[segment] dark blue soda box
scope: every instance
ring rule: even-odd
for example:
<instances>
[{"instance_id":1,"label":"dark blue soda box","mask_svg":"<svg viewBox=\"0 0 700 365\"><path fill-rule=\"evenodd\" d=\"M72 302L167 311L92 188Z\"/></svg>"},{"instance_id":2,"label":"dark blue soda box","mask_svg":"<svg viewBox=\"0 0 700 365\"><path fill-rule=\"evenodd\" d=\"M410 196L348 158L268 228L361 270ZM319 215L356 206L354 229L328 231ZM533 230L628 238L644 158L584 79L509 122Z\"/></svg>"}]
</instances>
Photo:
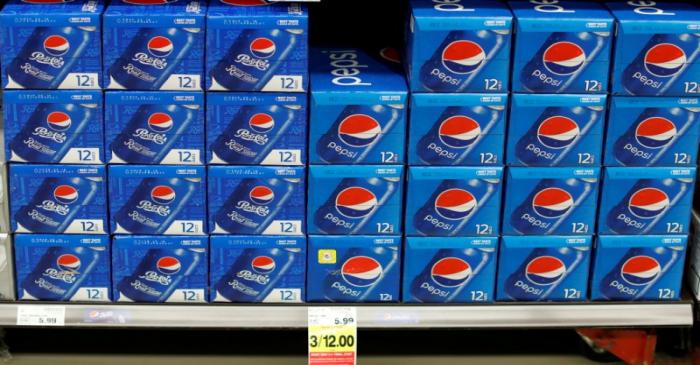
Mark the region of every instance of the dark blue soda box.
<instances>
[{"instance_id":1,"label":"dark blue soda box","mask_svg":"<svg viewBox=\"0 0 700 365\"><path fill-rule=\"evenodd\" d=\"M596 249L592 272L591 287L591 300L631 301L638 300L660 301L678 300L680 296L688 235L674 235L624 236L599 236Z\"/></svg>"},{"instance_id":2,"label":"dark blue soda box","mask_svg":"<svg viewBox=\"0 0 700 365\"><path fill-rule=\"evenodd\" d=\"M113 239L112 269L113 273L112 281L114 301L119 302L198 303L207 302L208 280L208 264L209 240L207 236L178 236L116 235Z\"/></svg>"},{"instance_id":3,"label":"dark blue soda box","mask_svg":"<svg viewBox=\"0 0 700 365\"><path fill-rule=\"evenodd\" d=\"M341 303L364 302L395 302L399 301L401 269L401 255L402 241L400 236L309 236L307 288L307 302L337 302Z\"/></svg>"},{"instance_id":4,"label":"dark blue soda box","mask_svg":"<svg viewBox=\"0 0 700 365\"><path fill-rule=\"evenodd\" d=\"M493 302L495 296L496 266L499 238L493 237L406 237L405 242L402 302L437 303L476 303Z\"/></svg>"},{"instance_id":5,"label":"dark blue soda box","mask_svg":"<svg viewBox=\"0 0 700 365\"><path fill-rule=\"evenodd\" d=\"M111 164L165 164L200 165L204 162L205 128L204 94L200 92L152 92L112 91L105 93L105 125L107 162Z\"/></svg>"},{"instance_id":6,"label":"dark blue soda box","mask_svg":"<svg viewBox=\"0 0 700 365\"><path fill-rule=\"evenodd\" d=\"M596 2L569 0L530 0L526 1L510 1L509 4L515 17L517 26L513 58L512 92L557 94L562 93L605 93L608 89L608 85L614 27L614 19L604 6Z\"/></svg>"},{"instance_id":7,"label":"dark blue soda box","mask_svg":"<svg viewBox=\"0 0 700 365\"><path fill-rule=\"evenodd\" d=\"M503 236L499 256L497 287L497 301L585 301L588 296L588 283L593 237L587 236Z\"/></svg>"},{"instance_id":8,"label":"dark blue soda box","mask_svg":"<svg viewBox=\"0 0 700 365\"><path fill-rule=\"evenodd\" d=\"M593 234L595 230L595 222L598 203L598 191L600 170L596 168L580 168L561 167L557 168L508 168L507 175L502 231L503 235L584 235Z\"/></svg>"},{"instance_id":9,"label":"dark blue soda box","mask_svg":"<svg viewBox=\"0 0 700 365\"><path fill-rule=\"evenodd\" d=\"M101 45L102 41L102 28L101 17L104 7L103 2L98 0L52 1L27 0L8 0L0 14L0 63L2 67L2 81L3 89L100 89L102 85Z\"/></svg>"},{"instance_id":10,"label":"dark blue soda box","mask_svg":"<svg viewBox=\"0 0 700 365\"><path fill-rule=\"evenodd\" d=\"M11 164L9 171L9 186L11 230L16 233L60 233L83 234L100 234L109 233L107 225L107 208L106 195L107 187L105 166L99 165L33 165Z\"/></svg>"},{"instance_id":11,"label":"dark blue soda box","mask_svg":"<svg viewBox=\"0 0 700 365\"><path fill-rule=\"evenodd\" d=\"M33 163L100 164L104 162L103 98L100 91L42 91L9 90L4 92L3 99L4 104L3 111L5 140L9 142L4 147L9 161Z\"/></svg>"},{"instance_id":12,"label":"dark blue soda box","mask_svg":"<svg viewBox=\"0 0 700 365\"><path fill-rule=\"evenodd\" d=\"M657 167L653 168L633 167L626 168L618 167L605 168L605 174L601 197L601 204L598 219L598 235L648 235L671 234L688 234L692 203L696 172L696 167L679 168L675 167Z\"/></svg>"},{"instance_id":13,"label":"dark blue soda box","mask_svg":"<svg viewBox=\"0 0 700 365\"><path fill-rule=\"evenodd\" d=\"M313 164L398 164L403 162L406 136L407 88L403 74L390 62L376 55L371 55L360 50L350 48L324 49L313 49L311 59L311 81L313 85L310 100L309 161Z\"/></svg>"},{"instance_id":14,"label":"dark blue soda box","mask_svg":"<svg viewBox=\"0 0 700 365\"><path fill-rule=\"evenodd\" d=\"M110 218L112 233L119 234L187 235L201 235L207 232L206 217L206 172L204 166L159 166L137 165L113 165L109 167L110 191Z\"/></svg>"},{"instance_id":15,"label":"dark blue soda box","mask_svg":"<svg viewBox=\"0 0 700 365\"><path fill-rule=\"evenodd\" d=\"M303 92L307 90L308 78L308 14L305 6L297 3L283 3L257 2L254 7L247 0L210 0L206 23L207 27L206 46L206 90L227 91Z\"/></svg>"},{"instance_id":16,"label":"dark blue soda box","mask_svg":"<svg viewBox=\"0 0 700 365\"><path fill-rule=\"evenodd\" d=\"M696 61L700 53L700 8L694 1L690 3L643 0L624 1L607 3L608 7L617 20L618 24L614 66L612 72L611 92L616 95L677 96L700 96L700 62Z\"/></svg>"},{"instance_id":17,"label":"dark blue soda box","mask_svg":"<svg viewBox=\"0 0 700 365\"><path fill-rule=\"evenodd\" d=\"M307 233L312 234L360 235L377 235L398 234L402 233L403 193L403 166L380 165L370 166L329 166L317 165L309 167L309 190L307 216L308 216Z\"/></svg>"},{"instance_id":18,"label":"dark blue soda box","mask_svg":"<svg viewBox=\"0 0 700 365\"><path fill-rule=\"evenodd\" d=\"M111 298L110 246L110 239L108 235L69 235L47 234L16 234L15 239L15 265L17 277L17 297L21 300L74 301L108 302Z\"/></svg>"},{"instance_id":19,"label":"dark blue soda box","mask_svg":"<svg viewBox=\"0 0 700 365\"><path fill-rule=\"evenodd\" d=\"M307 127L306 95L286 93L208 93L207 98L207 161L211 164L256 165L304 165L306 161Z\"/></svg>"},{"instance_id":20,"label":"dark blue soda box","mask_svg":"<svg viewBox=\"0 0 700 365\"><path fill-rule=\"evenodd\" d=\"M499 234L501 211L501 200L503 181L503 167L409 167L408 176L405 218L405 234L409 236L475 236L480 235L495 236Z\"/></svg>"},{"instance_id":21,"label":"dark blue soda box","mask_svg":"<svg viewBox=\"0 0 700 365\"><path fill-rule=\"evenodd\" d=\"M682 166L697 165L698 137L700 133L700 98L653 97L612 97L609 121L607 127L605 153L605 166Z\"/></svg>"},{"instance_id":22,"label":"dark blue soda box","mask_svg":"<svg viewBox=\"0 0 700 365\"><path fill-rule=\"evenodd\" d=\"M195 91L202 90L203 84L206 3L194 0L155 1L151 0L114 0L108 6L104 14L103 61L106 89L147 90L184 90Z\"/></svg>"},{"instance_id":23,"label":"dark blue soda box","mask_svg":"<svg viewBox=\"0 0 700 365\"><path fill-rule=\"evenodd\" d=\"M305 231L306 172L304 167L225 166L209 166L208 171L208 192L209 200L208 209L209 225L212 234L267 235L303 235Z\"/></svg>"},{"instance_id":24,"label":"dark blue soda box","mask_svg":"<svg viewBox=\"0 0 700 365\"><path fill-rule=\"evenodd\" d=\"M210 240L210 302L232 302L299 303L305 301L306 274L306 239L303 235L299 237L275 236L212 236Z\"/></svg>"},{"instance_id":25,"label":"dark blue soda box","mask_svg":"<svg viewBox=\"0 0 700 365\"><path fill-rule=\"evenodd\" d=\"M603 95L584 95L514 94L511 101L511 117L509 122L507 152L507 164L511 166L600 166L602 161L603 139L603 131L605 127L605 113L607 97Z\"/></svg>"},{"instance_id":26,"label":"dark blue soda box","mask_svg":"<svg viewBox=\"0 0 700 365\"><path fill-rule=\"evenodd\" d=\"M508 96L504 94L424 94L412 94L410 120L408 131L409 138L408 147L408 164L413 165L458 166L500 165L504 162L505 136Z\"/></svg>"}]
</instances>

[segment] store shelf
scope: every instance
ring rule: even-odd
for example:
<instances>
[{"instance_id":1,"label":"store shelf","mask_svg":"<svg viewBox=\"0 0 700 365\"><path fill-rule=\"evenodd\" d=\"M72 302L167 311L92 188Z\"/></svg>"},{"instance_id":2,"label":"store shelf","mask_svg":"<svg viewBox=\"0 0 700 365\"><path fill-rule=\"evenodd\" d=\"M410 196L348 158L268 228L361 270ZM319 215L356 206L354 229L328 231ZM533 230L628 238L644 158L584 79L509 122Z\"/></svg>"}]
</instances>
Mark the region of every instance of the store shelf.
<instances>
[{"instance_id":1,"label":"store shelf","mask_svg":"<svg viewBox=\"0 0 700 365\"><path fill-rule=\"evenodd\" d=\"M667 304L643 303L523 304L470 305L466 306L390 305L358 305L358 324L360 328L501 328L628 327L691 326L693 320L692 301L683 301ZM304 305L157 305L107 304L103 305L87 304L1 303L0 308L0 327L14 326L17 322L17 308L21 305L56 305L65 306L65 327L151 327L174 328L302 328L306 326L308 306Z\"/></svg>"}]
</instances>

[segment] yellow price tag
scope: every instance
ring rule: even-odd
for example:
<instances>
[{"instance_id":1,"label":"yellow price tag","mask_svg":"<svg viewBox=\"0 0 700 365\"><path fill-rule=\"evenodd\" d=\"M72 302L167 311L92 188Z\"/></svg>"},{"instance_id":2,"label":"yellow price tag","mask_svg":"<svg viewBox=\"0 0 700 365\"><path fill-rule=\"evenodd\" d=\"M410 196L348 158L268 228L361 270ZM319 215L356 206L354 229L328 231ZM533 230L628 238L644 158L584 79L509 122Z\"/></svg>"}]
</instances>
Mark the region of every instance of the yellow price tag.
<instances>
[{"instance_id":1,"label":"yellow price tag","mask_svg":"<svg viewBox=\"0 0 700 365\"><path fill-rule=\"evenodd\" d=\"M356 319L356 308L352 307L309 307L308 312L308 332L309 354L309 365L356 365L357 324Z\"/></svg>"}]
</instances>

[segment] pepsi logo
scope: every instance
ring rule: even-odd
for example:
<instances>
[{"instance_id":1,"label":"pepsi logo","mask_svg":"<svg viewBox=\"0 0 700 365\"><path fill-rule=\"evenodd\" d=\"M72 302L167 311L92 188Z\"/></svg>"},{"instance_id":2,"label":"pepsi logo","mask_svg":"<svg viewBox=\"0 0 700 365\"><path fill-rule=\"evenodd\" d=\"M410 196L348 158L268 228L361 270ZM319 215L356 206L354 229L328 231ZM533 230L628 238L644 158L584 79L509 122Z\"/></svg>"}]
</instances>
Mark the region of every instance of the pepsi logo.
<instances>
[{"instance_id":1,"label":"pepsi logo","mask_svg":"<svg viewBox=\"0 0 700 365\"><path fill-rule=\"evenodd\" d=\"M153 56L161 58L166 57L171 54L174 48L172 41L166 37L162 36L155 36L149 40L147 46L148 50Z\"/></svg>"},{"instance_id":2,"label":"pepsi logo","mask_svg":"<svg viewBox=\"0 0 700 365\"><path fill-rule=\"evenodd\" d=\"M365 256L354 256L345 261L341 268L341 274L344 280L349 284L358 287L367 287L377 282L381 278L383 271L381 264L373 258Z\"/></svg>"},{"instance_id":3,"label":"pepsi logo","mask_svg":"<svg viewBox=\"0 0 700 365\"><path fill-rule=\"evenodd\" d=\"M25 3L32 4L58 4L71 2L74 0L21 0Z\"/></svg>"},{"instance_id":4,"label":"pepsi logo","mask_svg":"<svg viewBox=\"0 0 700 365\"><path fill-rule=\"evenodd\" d=\"M174 190L170 187L165 185L161 185L154 187L151 191L151 197L152 201L158 204L165 205L172 203L176 199L176 194Z\"/></svg>"},{"instance_id":5,"label":"pepsi logo","mask_svg":"<svg viewBox=\"0 0 700 365\"><path fill-rule=\"evenodd\" d=\"M650 283L657 278L661 271L661 266L658 261L651 257L647 256L643 256L634 256L625 261L621 268L621 277L628 283L632 285L645 285Z\"/></svg>"},{"instance_id":6,"label":"pepsi logo","mask_svg":"<svg viewBox=\"0 0 700 365\"><path fill-rule=\"evenodd\" d=\"M78 191L75 187L68 185L59 185L54 189L53 194L56 201L62 204L72 204L77 200L79 196Z\"/></svg>"},{"instance_id":7,"label":"pepsi logo","mask_svg":"<svg viewBox=\"0 0 700 365\"><path fill-rule=\"evenodd\" d=\"M337 211L344 216L351 218L359 218L369 215L374 210L378 203L376 196L370 190L360 187L350 187L343 190L337 195L335 203Z\"/></svg>"},{"instance_id":8,"label":"pepsi logo","mask_svg":"<svg viewBox=\"0 0 700 365\"><path fill-rule=\"evenodd\" d=\"M402 63L401 62L400 52L395 48L391 47L386 47L382 49L381 49L379 53L381 57L385 60L398 64Z\"/></svg>"},{"instance_id":9,"label":"pepsi logo","mask_svg":"<svg viewBox=\"0 0 700 365\"><path fill-rule=\"evenodd\" d=\"M351 146L358 147L363 147L368 145L375 141L380 136L382 131L380 123L377 120L370 116L365 114L354 114L347 117L340 122L338 129L339 138L345 143Z\"/></svg>"},{"instance_id":10,"label":"pepsi logo","mask_svg":"<svg viewBox=\"0 0 700 365\"><path fill-rule=\"evenodd\" d=\"M468 217L475 209L478 203L475 197L468 191L461 189L448 189L439 194L434 203L436 212L441 216L447 219L454 220L459 220Z\"/></svg>"},{"instance_id":11,"label":"pepsi logo","mask_svg":"<svg viewBox=\"0 0 700 365\"><path fill-rule=\"evenodd\" d=\"M177 1L178 0L121 0L125 3L136 5L163 5Z\"/></svg>"},{"instance_id":12,"label":"pepsi logo","mask_svg":"<svg viewBox=\"0 0 700 365\"><path fill-rule=\"evenodd\" d=\"M164 133L170 130L173 126L174 122L170 115L161 112L157 112L150 115L147 121L149 129L157 133Z\"/></svg>"},{"instance_id":13,"label":"pepsi logo","mask_svg":"<svg viewBox=\"0 0 700 365\"><path fill-rule=\"evenodd\" d=\"M249 121L249 125L252 130L258 133L268 133L274 128L275 124L273 117L268 114L264 113L257 113L252 116Z\"/></svg>"},{"instance_id":14,"label":"pepsi logo","mask_svg":"<svg viewBox=\"0 0 700 365\"><path fill-rule=\"evenodd\" d=\"M219 0L223 3L228 5L241 6L259 6L266 5L270 4L270 2L266 0Z\"/></svg>"},{"instance_id":15,"label":"pepsi logo","mask_svg":"<svg viewBox=\"0 0 700 365\"><path fill-rule=\"evenodd\" d=\"M65 55L69 51L70 45L69 41L65 38L59 35L51 35L46 38L43 43L43 46L46 52L51 55L57 57Z\"/></svg>"},{"instance_id":16,"label":"pepsi logo","mask_svg":"<svg viewBox=\"0 0 700 365\"><path fill-rule=\"evenodd\" d=\"M179 272L181 268L181 263L176 257L166 256L159 259L156 264L157 270L163 274L167 275L171 275L175 274Z\"/></svg>"},{"instance_id":17,"label":"pepsi logo","mask_svg":"<svg viewBox=\"0 0 700 365\"><path fill-rule=\"evenodd\" d=\"M276 47L275 43L271 40L263 37L260 37L253 40L250 45L250 51L255 57L264 59L273 56L276 51Z\"/></svg>"},{"instance_id":18,"label":"pepsi logo","mask_svg":"<svg viewBox=\"0 0 700 365\"><path fill-rule=\"evenodd\" d=\"M61 112L52 112L48 114L46 121L47 124L50 129L61 132L68 130L71 126L71 119L69 115L65 113Z\"/></svg>"},{"instance_id":19,"label":"pepsi logo","mask_svg":"<svg viewBox=\"0 0 700 365\"><path fill-rule=\"evenodd\" d=\"M442 62L444 66L453 73L462 74L470 73L476 71L484 62L486 57L486 53L480 45L474 42L465 40L460 40L449 43L442 53Z\"/></svg>"},{"instance_id":20,"label":"pepsi logo","mask_svg":"<svg viewBox=\"0 0 700 365\"><path fill-rule=\"evenodd\" d=\"M635 131L635 137L638 143L647 148L660 148L670 143L675 137L677 133L677 129L673 122L665 118L659 117L652 117L644 120L638 125Z\"/></svg>"},{"instance_id":21,"label":"pepsi logo","mask_svg":"<svg viewBox=\"0 0 700 365\"><path fill-rule=\"evenodd\" d=\"M632 214L640 218L644 218L646 219L655 217L660 215L669 207L670 203L668 196L664 191L654 188L642 188L634 193L630 198L628 204L629 209Z\"/></svg>"},{"instance_id":22,"label":"pepsi logo","mask_svg":"<svg viewBox=\"0 0 700 365\"><path fill-rule=\"evenodd\" d=\"M80 258L72 254L63 254L57 258L56 264L59 269L63 271L77 272L80 268L81 264Z\"/></svg>"},{"instance_id":23,"label":"pepsi logo","mask_svg":"<svg viewBox=\"0 0 700 365\"><path fill-rule=\"evenodd\" d=\"M436 262L431 269L431 277L434 282L444 287L455 287L461 285L470 278L472 274L472 270L468 262L456 257L445 257Z\"/></svg>"},{"instance_id":24,"label":"pepsi logo","mask_svg":"<svg viewBox=\"0 0 700 365\"><path fill-rule=\"evenodd\" d=\"M559 149L564 148L572 144L578 137L580 133L579 127L575 121L567 117L561 116L552 116L541 122L537 131L537 138L542 144L550 148Z\"/></svg>"},{"instance_id":25,"label":"pepsi logo","mask_svg":"<svg viewBox=\"0 0 700 365\"><path fill-rule=\"evenodd\" d=\"M439 127L439 137L442 142L447 145L454 148L465 148L473 144L478 139L481 134L481 129L479 123L473 119L462 115L455 115L444 120Z\"/></svg>"},{"instance_id":26,"label":"pepsi logo","mask_svg":"<svg viewBox=\"0 0 700 365\"><path fill-rule=\"evenodd\" d=\"M271 257L265 256L257 256L252 260L251 265L252 269L256 272L262 274L269 274L274 271L276 267L276 263Z\"/></svg>"},{"instance_id":27,"label":"pepsi logo","mask_svg":"<svg viewBox=\"0 0 700 365\"><path fill-rule=\"evenodd\" d=\"M546 218L555 218L560 217L567 213L574 205L574 201L571 195L567 191L560 188L545 188L537 193L534 197L532 203L533 210L539 215Z\"/></svg>"},{"instance_id":28,"label":"pepsi logo","mask_svg":"<svg viewBox=\"0 0 700 365\"><path fill-rule=\"evenodd\" d=\"M662 43L654 46L647 51L644 58L645 69L652 74L659 77L669 77L678 73L684 66L687 61L685 52L679 47L673 44L667 43Z\"/></svg>"},{"instance_id":29,"label":"pepsi logo","mask_svg":"<svg viewBox=\"0 0 700 365\"><path fill-rule=\"evenodd\" d=\"M533 259L529 262L526 268L526 277L533 283L539 285L552 285L562 278L566 271L566 265L559 259L552 256L541 256Z\"/></svg>"},{"instance_id":30,"label":"pepsi logo","mask_svg":"<svg viewBox=\"0 0 700 365\"><path fill-rule=\"evenodd\" d=\"M558 42L549 46L545 51L543 55L543 62L546 68L551 72L558 75L571 75L580 69L584 64L586 59L586 55L583 49L575 43L569 42Z\"/></svg>"},{"instance_id":31,"label":"pepsi logo","mask_svg":"<svg viewBox=\"0 0 700 365\"><path fill-rule=\"evenodd\" d=\"M274 200L274 193L269 187L263 186L257 186L250 190L249 196L250 200L256 204L260 205L264 205L268 204Z\"/></svg>"}]
</instances>

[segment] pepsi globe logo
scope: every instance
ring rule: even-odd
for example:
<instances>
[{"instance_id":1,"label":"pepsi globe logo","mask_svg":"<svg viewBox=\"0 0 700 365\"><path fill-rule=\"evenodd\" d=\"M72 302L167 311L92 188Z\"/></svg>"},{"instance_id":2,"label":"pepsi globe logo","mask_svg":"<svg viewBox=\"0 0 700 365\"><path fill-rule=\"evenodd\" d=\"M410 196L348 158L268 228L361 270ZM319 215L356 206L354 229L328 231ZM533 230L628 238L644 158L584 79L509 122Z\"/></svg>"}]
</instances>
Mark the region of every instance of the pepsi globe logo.
<instances>
[{"instance_id":1,"label":"pepsi globe logo","mask_svg":"<svg viewBox=\"0 0 700 365\"><path fill-rule=\"evenodd\" d=\"M175 190L168 186L164 185L160 185L155 187L151 190L151 198L153 202L163 205L167 205L171 203L175 200L176 196Z\"/></svg>"},{"instance_id":2,"label":"pepsi globe logo","mask_svg":"<svg viewBox=\"0 0 700 365\"><path fill-rule=\"evenodd\" d=\"M468 217L475 209L478 203L477 199L468 191L461 189L448 189L439 194L435 201L435 209L438 214L444 218L451 220L459 220Z\"/></svg>"},{"instance_id":3,"label":"pepsi globe logo","mask_svg":"<svg viewBox=\"0 0 700 365\"><path fill-rule=\"evenodd\" d=\"M356 147L364 147L369 145L378 139L382 131L380 123L377 120L370 116L365 114L354 114L347 117L340 122L338 129L339 138L348 145Z\"/></svg>"},{"instance_id":4,"label":"pepsi globe logo","mask_svg":"<svg viewBox=\"0 0 700 365\"><path fill-rule=\"evenodd\" d=\"M578 124L573 120L567 117L561 116L552 116L541 122L537 131L537 138L543 145L550 148L559 149L567 147L570 145L579 137L580 131Z\"/></svg>"},{"instance_id":5,"label":"pepsi globe logo","mask_svg":"<svg viewBox=\"0 0 700 365\"><path fill-rule=\"evenodd\" d=\"M54 189L53 194L56 201L60 203L65 205L74 203L79 197L78 191L75 187L68 185L60 185Z\"/></svg>"},{"instance_id":6,"label":"pepsi globe logo","mask_svg":"<svg viewBox=\"0 0 700 365\"><path fill-rule=\"evenodd\" d=\"M665 118L657 117L652 117L644 120L638 125L635 131L635 137L638 143L647 148L660 148L666 146L675 138L677 131L676 127L673 122Z\"/></svg>"},{"instance_id":7,"label":"pepsi globe logo","mask_svg":"<svg viewBox=\"0 0 700 365\"><path fill-rule=\"evenodd\" d=\"M628 202L628 207L631 213L637 217L647 219L656 217L660 215L669 207L670 203L668 196L664 191L654 188L643 188L633 193Z\"/></svg>"},{"instance_id":8,"label":"pepsi globe logo","mask_svg":"<svg viewBox=\"0 0 700 365\"><path fill-rule=\"evenodd\" d=\"M622 265L620 275L628 283L636 286L649 284L657 278L661 271L661 266L657 260L651 257L643 255L635 256L630 258Z\"/></svg>"},{"instance_id":9,"label":"pepsi globe logo","mask_svg":"<svg viewBox=\"0 0 700 365\"><path fill-rule=\"evenodd\" d=\"M442 60L443 66L452 72L458 74L467 74L476 71L484 62L486 57L486 53L480 45L474 42L465 40L460 40L449 43L442 52Z\"/></svg>"},{"instance_id":10,"label":"pepsi globe logo","mask_svg":"<svg viewBox=\"0 0 700 365\"><path fill-rule=\"evenodd\" d=\"M51 35L44 40L43 45L44 48L47 53L53 56L58 57L65 55L69 51L70 45L69 41L65 38L59 35Z\"/></svg>"},{"instance_id":11,"label":"pepsi globe logo","mask_svg":"<svg viewBox=\"0 0 700 365\"><path fill-rule=\"evenodd\" d=\"M55 131L62 132L68 130L71 126L72 121L69 115L65 113L61 112L50 112L47 117L46 122L49 128Z\"/></svg>"},{"instance_id":12,"label":"pepsi globe logo","mask_svg":"<svg viewBox=\"0 0 700 365\"><path fill-rule=\"evenodd\" d=\"M72 254L63 254L58 257L56 263L58 268L63 271L77 272L81 268L81 263L80 258Z\"/></svg>"},{"instance_id":13,"label":"pepsi globe logo","mask_svg":"<svg viewBox=\"0 0 700 365\"><path fill-rule=\"evenodd\" d=\"M170 115L161 112L157 112L150 115L147 121L148 126L151 131L158 133L164 133L173 128L174 122Z\"/></svg>"},{"instance_id":14,"label":"pepsi globe logo","mask_svg":"<svg viewBox=\"0 0 700 365\"><path fill-rule=\"evenodd\" d=\"M563 189L559 188L545 188L537 193L533 198L532 205L533 210L539 215L546 218L556 218L562 216L571 210L574 204L573 198L570 193Z\"/></svg>"},{"instance_id":15,"label":"pepsi globe logo","mask_svg":"<svg viewBox=\"0 0 700 365\"><path fill-rule=\"evenodd\" d=\"M564 275L566 271L566 265L558 258L551 256L541 256L533 259L529 262L526 268L526 276L529 281L537 285L552 285L561 279Z\"/></svg>"},{"instance_id":16,"label":"pepsi globe logo","mask_svg":"<svg viewBox=\"0 0 700 365\"><path fill-rule=\"evenodd\" d=\"M276 263L271 257L265 256L257 256L252 260L251 264L252 270L260 274L269 274L274 271L276 267Z\"/></svg>"},{"instance_id":17,"label":"pepsi globe logo","mask_svg":"<svg viewBox=\"0 0 700 365\"><path fill-rule=\"evenodd\" d=\"M147 46L148 50L153 56L161 58L166 57L171 54L174 48L172 41L166 37L162 36L157 36L149 39Z\"/></svg>"},{"instance_id":18,"label":"pepsi globe logo","mask_svg":"<svg viewBox=\"0 0 700 365\"><path fill-rule=\"evenodd\" d=\"M461 285L467 281L472 275L472 270L468 262L456 257L445 257L436 262L431 269L431 277L434 282L444 287L456 287Z\"/></svg>"},{"instance_id":19,"label":"pepsi globe logo","mask_svg":"<svg viewBox=\"0 0 700 365\"><path fill-rule=\"evenodd\" d=\"M366 256L356 256L350 258L343 263L341 270L341 274L344 280L349 284L356 287L365 287L370 286L380 280L383 272L383 268L379 262L373 258Z\"/></svg>"},{"instance_id":20,"label":"pepsi globe logo","mask_svg":"<svg viewBox=\"0 0 700 365\"><path fill-rule=\"evenodd\" d=\"M553 73L559 75L571 75L580 69L584 64L586 59L586 55L583 49L575 43L569 42L557 42L548 47L543 54L543 63L548 70Z\"/></svg>"},{"instance_id":21,"label":"pepsi globe logo","mask_svg":"<svg viewBox=\"0 0 700 365\"><path fill-rule=\"evenodd\" d=\"M165 275L171 275L175 274L179 272L181 268L181 263L176 257L166 256L159 259L156 264L156 267L158 271Z\"/></svg>"},{"instance_id":22,"label":"pepsi globe logo","mask_svg":"<svg viewBox=\"0 0 700 365\"><path fill-rule=\"evenodd\" d=\"M256 204L261 205L266 205L274 200L274 193L269 187L263 186L256 186L250 191L249 196L250 200Z\"/></svg>"},{"instance_id":23,"label":"pepsi globe logo","mask_svg":"<svg viewBox=\"0 0 700 365\"><path fill-rule=\"evenodd\" d=\"M261 37L253 40L250 45L250 52L256 57L265 59L270 57L274 55L276 51L276 46L274 42L267 38Z\"/></svg>"},{"instance_id":24,"label":"pepsi globe logo","mask_svg":"<svg viewBox=\"0 0 700 365\"><path fill-rule=\"evenodd\" d=\"M249 121L249 125L252 130L258 133L268 133L274 128L275 124L273 117L268 114L264 113L257 113L252 116Z\"/></svg>"},{"instance_id":25,"label":"pepsi globe logo","mask_svg":"<svg viewBox=\"0 0 700 365\"><path fill-rule=\"evenodd\" d=\"M397 48L391 47L384 47L386 48L382 48L379 52L380 56L383 59L393 63L400 64L401 64L401 60L400 53Z\"/></svg>"},{"instance_id":26,"label":"pepsi globe logo","mask_svg":"<svg viewBox=\"0 0 700 365\"><path fill-rule=\"evenodd\" d=\"M481 129L479 123L473 119L462 115L455 115L444 120L439 127L439 139L446 145L455 148L466 148L475 143L481 134Z\"/></svg>"},{"instance_id":27,"label":"pepsi globe logo","mask_svg":"<svg viewBox=\"0 0 700 365\"><path fill-rule=\"evenodd\" d=\"M673 44L667 43L661 43L650 48L645 55L644 60L644 64L647 71L655 76L662 77L669 77L675 75L684 67L687 60L685 52L679 47Z\"/></svg>"},{"instance_id":28,"label":"pepsi globe logo","mask_svg":"<svg viewBox=\"0 0 700 365\"><path fill-rule=\"evenodd\" d=\"M360 187L350 187L343 190L337 195L335 203L336 209L341 215L351 218L360 218L369 215L374 210L378 203L377 199L374 193L367 189Z\"/></svg>"},{"instance_id":29,"label":"pepsi globe logo","mask_svg":"<svg viewBox=\"0 0 700 365\"><path fill-rule=\"evenodd\" d=\"M269 1L265 0L219 0L223 3L228 5L241 6L256 6L269 5L270 3Z\"/></svg>"}]
</instances>

